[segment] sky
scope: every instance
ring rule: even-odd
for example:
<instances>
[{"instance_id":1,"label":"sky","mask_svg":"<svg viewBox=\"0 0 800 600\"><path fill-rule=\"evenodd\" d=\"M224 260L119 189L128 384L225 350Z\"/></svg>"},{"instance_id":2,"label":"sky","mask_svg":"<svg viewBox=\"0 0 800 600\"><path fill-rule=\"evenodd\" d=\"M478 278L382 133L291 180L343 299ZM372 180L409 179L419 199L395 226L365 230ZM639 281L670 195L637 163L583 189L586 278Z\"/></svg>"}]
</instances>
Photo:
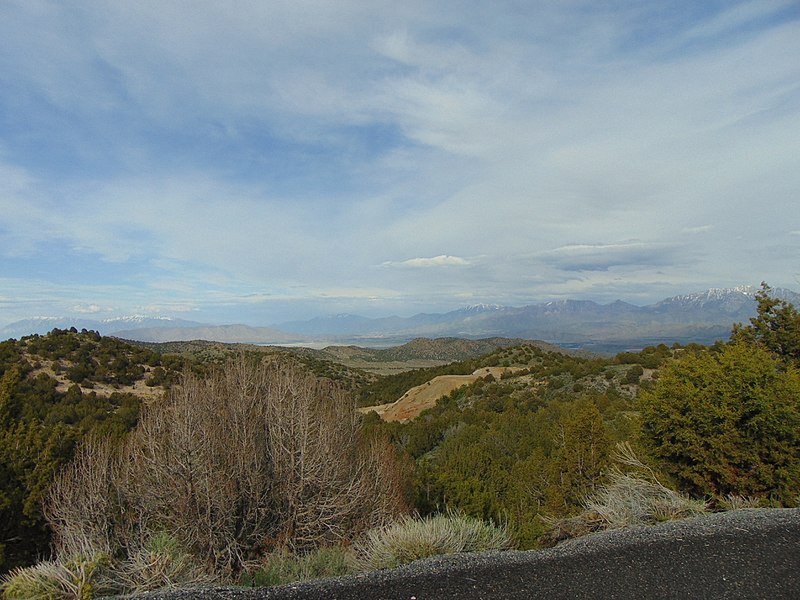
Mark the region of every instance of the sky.
<instances>
[{"instance_id":1,"label":"sky","mask_svg":"<svg viewBox=\"0 0 800 600\"><path fill-rule=\"evenodd\" d=\"M221 2L198 0L79 1L0 0L0 326L32 316L83 316L100 319L133 314L177 317L201 322L264 325L339 313L384 316L446 311L480 302L516 306L567 298L648 304L673 295L746 284L800 289L800 9L798 1L629 1L273 0Z\"/></svg>"}]
</instances>

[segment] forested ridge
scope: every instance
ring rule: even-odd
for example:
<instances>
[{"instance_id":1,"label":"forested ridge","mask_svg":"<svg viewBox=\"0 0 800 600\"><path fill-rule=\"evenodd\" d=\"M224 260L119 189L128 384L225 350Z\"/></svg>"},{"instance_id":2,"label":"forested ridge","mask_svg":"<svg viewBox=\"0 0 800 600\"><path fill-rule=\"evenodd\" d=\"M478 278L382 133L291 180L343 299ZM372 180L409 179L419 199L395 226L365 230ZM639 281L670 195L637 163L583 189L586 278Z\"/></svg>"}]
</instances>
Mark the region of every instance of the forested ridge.
<instances>
[{"instance_id":1,"label":"forested ridge","mask_svg":"<svg viewBox=\"0 0 800 600\"><path fill-rule=\"evenodd\" d=\"M191 581L266 582L273 566L335 548L356 548L361 565L368 563L366 532L406 518L451 514L504 527L514 548L534 548L611 524L602 500L632 485L719 511L732 506L797 506L800 493L800 319L794 305L773 298L766 284L758 296L758 315L750 323L733 325L731 339L711 346L656 346L611 357L576 356L527 343L503 347L477 358L381 377L306 353L205 344L193 349L130 344L89 331L61 331L0 343L0 557L3 571L48 557L53 547L60 565L82 565L81 572L112 569L111 590L151 589L164 584L163 576L141 575L146 555L170 556L186 568L169 577ZM502 377L487 376L440 399L436 406L407 423L385 423L373 412L359 417L353 408L395 401L407 390L444 374L469 374L482 367L509 367ZM661 505L636 517L651 522L676 516ZM215 535L203 536L202 523Z\"/></svg>"}]
</instances>

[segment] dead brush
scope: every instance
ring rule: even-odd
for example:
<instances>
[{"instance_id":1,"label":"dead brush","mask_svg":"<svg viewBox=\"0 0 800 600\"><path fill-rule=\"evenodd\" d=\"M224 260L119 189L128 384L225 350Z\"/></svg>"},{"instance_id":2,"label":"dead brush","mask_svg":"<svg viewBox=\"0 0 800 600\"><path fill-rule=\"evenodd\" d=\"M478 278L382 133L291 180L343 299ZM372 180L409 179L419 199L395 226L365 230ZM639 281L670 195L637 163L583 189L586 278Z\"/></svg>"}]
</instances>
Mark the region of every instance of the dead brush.
<instances>
[{"instance_id":1,"label":"dead brush","mask_svg":"<svg viewBox=\"0 0 800 600\"><path fill-rule=\"evenodd\" d=\"M639 460L628 442L618 443L611 458L619 465L628 468L624 471L618 466L614 466L608 476L608 481L584 501L585 510L577 516L565 519L548 520L552 530L542 539L543 545L553 545L558 542L596 531L649 524L694 516L708 512L705 501L692 499L665 486L659 479L654 470Z\"/></svg>"}]
</instances>

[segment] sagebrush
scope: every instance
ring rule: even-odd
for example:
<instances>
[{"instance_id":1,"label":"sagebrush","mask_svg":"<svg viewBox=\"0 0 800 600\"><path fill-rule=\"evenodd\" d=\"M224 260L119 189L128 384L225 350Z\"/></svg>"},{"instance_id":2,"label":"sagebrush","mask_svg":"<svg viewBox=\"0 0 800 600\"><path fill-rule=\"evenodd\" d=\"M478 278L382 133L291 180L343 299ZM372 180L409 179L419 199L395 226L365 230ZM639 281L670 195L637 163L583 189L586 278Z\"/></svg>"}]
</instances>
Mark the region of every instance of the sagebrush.
<instances>
[{"instance_id":1,"label":"sagebrush","mask_svg":"<svg viewBox=\"0 0 800 600\"><path fill-rule=\"evenodd\" d=\"M453 514L430 516L424 519L405 517L392 524L369 531L362 540L353 546L353 558L355 566L362 571L395 567L419 559L437 555L506 549L512 545L511 537L505 527L486 522L470 517Z\"/></svg>"},{"instance_id":2,"label":"sagebrush","mask_svg":"<svg viewBox=\"0 0 800 600\"><path fill-rule=\"evenodd\" d=\"M41 562L33 566L14 569L3 578L1 588L5 599L12 600L89 600L96 596L117 591L109 575L110 559L106 554L99 554L91 557L80 556Z\"/></svg>"}]
</instances>

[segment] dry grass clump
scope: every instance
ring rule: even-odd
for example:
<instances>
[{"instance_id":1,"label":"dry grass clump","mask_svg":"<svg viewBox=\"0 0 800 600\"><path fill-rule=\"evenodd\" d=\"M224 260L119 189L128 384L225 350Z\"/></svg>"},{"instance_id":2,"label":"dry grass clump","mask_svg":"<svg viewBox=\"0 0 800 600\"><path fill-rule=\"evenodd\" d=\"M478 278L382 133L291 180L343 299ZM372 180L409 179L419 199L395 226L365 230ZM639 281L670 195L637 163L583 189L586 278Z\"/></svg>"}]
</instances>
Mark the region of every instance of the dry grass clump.
<instances>
[{"instance_id":1,"label":"dry grass clump","mask_svg":"<svg viewBox=\"0 0 800 600\"><path fill-rule=\"evenodd\" d=\"M610 529L673 520L703 514L707 509L704 501L692 499L685 495L665 487L657 482L649 480L639 474L624 473L616 471L611 473L609 483L601 488L595 495L586 502L587 512L592 513L603 524L602 529Z\"/></svg>"},{"instance_id":2,"label":"dry grass clump","mask_svg":"<svg viewBox=\"0 0 800 600\"><path fill-rule=\"evenodd\" d=\"M761 508L767 505L768 503L764 498L752 496L742 496L730 494L718 500L719 507L720 507L724 510L736 510L754 508Z\"/></svg>"},{"instance_id":3,"label":"dry grass clump","mask_svg":"<svg viewBox=\"0 0 800 600\"><path fill-rule=\"evenodd\" d=\"M618 467L614 467L608 477L608 482L585 500L583 513L571 518L551 521L551 530L542 540L543 545L553 545L557 542L601 530L643 525L695 516L708 512L705 501L692 499L686 495L675 491L663 485L653 470L638 459L629 444L625 442L618 444L612 459L630 469L624 472Z\"/></svg>"},{"instance_id":4,"label":"dry grass clump","mask_svg":"<svg viewBox=\"0 0 800 600\"><path fill-rule=\"evenodd\" d=\"M587 511L596 515L607 529L652 523L689 517L705 513L707 509L705 501L692 499L663 485L653 470L638 459L629 444L625 442L617 445L613 458L616 462L626 466L631 470L623 472L616 466L609 475L609 482L585 502Z\"/></svg>"},{"instance_id":5,"label":"dry grass clump","mask_svg":"<svg viewBox=\"0 0 800 600\"><path fill-rule=\"evenodd\" d=\"M153 590L172 589L182 587L216 582L216 577L205 568L201 567L191 555L183 549L175 537L163 532L154 535L144 545L129 552L125 559L114 564L112 570L116 589L131 593L136 593Z\"/></svg>"},{"instance_id":6,"label":"dry grass clump","mask_svg":"<svg viewBox=\"0 0 800 600\"><path fill-rule=\"evenodd\" d=\"M247 587L260 587L278 585L305 580L346 575L352 570L348 562L346 551L338 546L320 549L303 555L293 555L286 552L274 552L267 555L257 562L247 567L241 576L239 583Z\"/></svg>"},{"instance_id":7,"label":"dry grass clump","mask_svg":"<svg viewBox=\"0 0 800 600\"><path fill-rule=\"evenodd\" d=\"M107 569L109 565L108 557L104 555L97 555L92 558L76 557L66 560L43 561L31 567L15 569L3 577L0 587L4 598L11 600L87 600L96 596L115 592L114 588L109 578Z\"/></svg>"},{"instance_id":8,"label":"dry grass clump","mask_svg":"<svg viewBox=\"0 0 800 600\"><path fill-rule=\"evenodd\" d=\"M506 528L465 516L450 514L433 516L423 519L405 517L387 526L371 530L353 548L354 564L360 570L370 570L396 567L419 559L436 555L504 549L511 547L511 537Z\"/></svg>"},{"instance_id":9,"label":"dry grass clump","mask_svg":"<svg viewBox=\"0 0 800 600\"><path fill-rule=\"evenodd\" d=\"M166 534L156 534L144 545L121 561L112 561L107 554L98 553L89 558L77 556L68 559L58 558L54 560L41 562L31 567L15 569L3 578L1 588L4 598L11 600L86 600L105 594L137 593L162 589L169 589L214 582L214 578L180 547L176 539Z\"/></svg>"}]
</instances>

